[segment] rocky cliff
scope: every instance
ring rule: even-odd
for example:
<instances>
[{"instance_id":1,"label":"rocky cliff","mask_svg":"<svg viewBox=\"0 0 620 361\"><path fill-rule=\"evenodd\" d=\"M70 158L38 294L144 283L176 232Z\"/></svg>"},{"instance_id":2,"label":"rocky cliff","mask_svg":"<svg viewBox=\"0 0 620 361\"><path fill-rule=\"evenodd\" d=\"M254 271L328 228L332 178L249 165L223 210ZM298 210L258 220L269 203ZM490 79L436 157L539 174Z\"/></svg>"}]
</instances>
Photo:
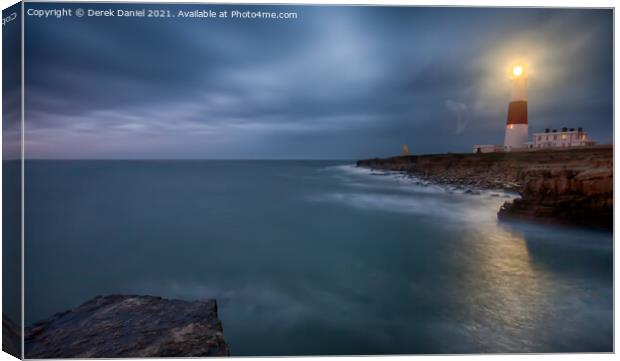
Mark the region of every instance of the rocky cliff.
<instances>
[{"instance_id":1,"label":"rocky cliff","mask_svg":"<svg viewBox=\"0 0 620 361\"><path fill-rule=\"evenodd\" d=\"M598 167L582 167L576 163L574 167L533 167L524 174L524 185L520 198L504 204L497 215L501 219L519 219L544 221L550 223L558 223L613 229L613 167L610 159L609 164Z\"/></svg>"},{"instance_id":2,"label":"rocky cliff","mask_svg":"<svg viewBox=\"0 0 620 361\"><path fill-rule=\"evenodd\" d=\"M57 358L180 357L229 356L229 350L222 334L222 326L217 314L217 303L213 300L190 302L186 301L162 299L158 297L142 296L111 295L92 299L74 309L57 314L46 320L35 324L25 330L25 358Z\"/></svg>"},{"instance_id":3,"label":"rocky cliff","mask_svg":"<svg viewBox=\"0 0 620 361\"><path fill-rule=\"evenodd\" d=\"M521 197L504 204L497 215L501 219L522 219L597 227L611 229L613 225L613 148L609 146L592 148L475 154L450 154L407 156L382 159L372 159L357 161L358 166L386 170L403 171L432 182L460 186L509 190L519 192Z\"/></svg>"}]
</instances>

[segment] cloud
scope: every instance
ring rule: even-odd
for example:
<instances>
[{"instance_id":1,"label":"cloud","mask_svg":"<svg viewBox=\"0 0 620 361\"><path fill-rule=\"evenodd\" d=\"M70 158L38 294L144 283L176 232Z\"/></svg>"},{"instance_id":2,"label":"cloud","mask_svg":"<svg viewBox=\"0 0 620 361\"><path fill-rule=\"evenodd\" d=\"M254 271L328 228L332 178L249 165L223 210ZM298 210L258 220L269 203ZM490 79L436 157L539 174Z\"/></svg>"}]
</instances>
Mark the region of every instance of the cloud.
<instances>
[{"instance_id":1,"label":"cloud","mask_svg":"<svg viewBox=\"0 0 620 361\"><path fill-rule=\"evenodd\" d=\"M612 12L605 10L337 7L284 7L300 14L297 21L210 21L158 22L118 18L57 21L27 18L26 51L26 148L28 157L67 158L332 158L349 159L396 154L404 142L413 145L416 152L468 151L473 143L496 143L501 138L509 90L506 68L513 59L526 59L531 66L530 97L531 128L582 125L601 141L612 141ZM42 8L51 4L34 3L27 6ZM228 6L204 6L220 9Z\"/></svg>"},{"instance_id":2,"label":"cloud","mask_svg":"<svg viewBox=\"0 0 620 361\"><path fill-rule=\"evenodd\" d=\"M449 99L445 101L446 107L452 112L456 115L456 128L455 133L458 134L462 133L465 129L467 125L467 120L466 116L467 108L466 104L453 101Z\"/></svg>"}]
</instances>

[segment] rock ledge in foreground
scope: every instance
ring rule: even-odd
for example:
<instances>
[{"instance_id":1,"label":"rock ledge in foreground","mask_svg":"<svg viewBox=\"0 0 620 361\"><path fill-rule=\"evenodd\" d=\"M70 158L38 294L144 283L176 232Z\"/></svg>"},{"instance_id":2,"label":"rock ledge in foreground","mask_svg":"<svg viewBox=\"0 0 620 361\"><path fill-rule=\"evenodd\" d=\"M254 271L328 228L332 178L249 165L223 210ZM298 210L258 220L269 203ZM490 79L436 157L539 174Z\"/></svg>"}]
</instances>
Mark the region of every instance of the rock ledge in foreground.
<instances>
[{"instance_id":1,"label":"rock ledge in foreground","mask_svg":"<svg viewBox=\"0 0 620 361\"><path fill-rule=\"evenodd\" d=\"M215 300L195 301L168 300L159 297L127 295L97 296L74 309L56 314L49 319L35 324L25 330L25 358L89 358L140 357L186 357L225 356L229 355L229 350L222 334L223 329L217 314L217 305Z\"/></svg>"}]
</instances>

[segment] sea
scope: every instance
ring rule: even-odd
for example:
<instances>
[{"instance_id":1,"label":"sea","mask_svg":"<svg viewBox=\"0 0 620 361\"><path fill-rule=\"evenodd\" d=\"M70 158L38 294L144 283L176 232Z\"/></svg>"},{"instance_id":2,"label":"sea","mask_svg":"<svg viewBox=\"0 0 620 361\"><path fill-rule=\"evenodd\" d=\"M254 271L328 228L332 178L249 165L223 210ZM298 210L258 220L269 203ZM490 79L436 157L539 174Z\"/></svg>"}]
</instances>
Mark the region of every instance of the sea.
<instances>
[{"instance_id":1,"label":"sea","mask_svg":"<svg viewBox=\"0 0 620 361\"><path fill-rule=\"evenodd\" d=\"M501 204L517 196L499 191L474 191L430 184L397 172L374 171L356 167L352 161L116 160L27 160L25 164L25 323L29 325L76 306L97 295L136 294L188 300L216 298L226 340L233 356L507 353L612 352L613 346L613 233L530 223L498 222L496 214Z\"/></svg>"}]
</instances>

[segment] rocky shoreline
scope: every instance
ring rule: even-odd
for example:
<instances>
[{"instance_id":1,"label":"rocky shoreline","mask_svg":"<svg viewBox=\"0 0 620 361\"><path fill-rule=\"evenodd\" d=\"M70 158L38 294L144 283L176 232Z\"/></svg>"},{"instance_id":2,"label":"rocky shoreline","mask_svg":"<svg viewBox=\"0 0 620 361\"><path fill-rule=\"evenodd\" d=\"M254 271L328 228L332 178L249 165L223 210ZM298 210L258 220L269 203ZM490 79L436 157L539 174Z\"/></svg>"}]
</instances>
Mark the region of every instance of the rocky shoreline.
<instances>
[{"instance_id":1,"label":"rocky shoreline","mask_svg":"<svg viewBox=\"0 0 620 361\"><path fill-rule=\"evenodd\" d=\"M217 313L217 305L215 300L195 301L168 300L159 297L127 295L109 295L96 297L71 310L59 313L46 320L35 324L25 329L25 358L120 358L229 356L229 349L223 337L223 329Z\"/></svg>"},{"instance_id":2,"label":"rocky shoreline","mask_svg":"<svg viewBox=\"0 0 620 361\"><path fill-rule=\"evenodd\" d=\"M392 157L361 160L357 162L357 166L378 170L400 171L427 182L458 188L499 190L518 193L520 197L504 203L498 212L499 220L518 219L549 223L566 224L605 229L613 229L613 149L610 145L590 148L542 150L536 151L475 154L442 154Z\"/></svg>"}]
</instances>

